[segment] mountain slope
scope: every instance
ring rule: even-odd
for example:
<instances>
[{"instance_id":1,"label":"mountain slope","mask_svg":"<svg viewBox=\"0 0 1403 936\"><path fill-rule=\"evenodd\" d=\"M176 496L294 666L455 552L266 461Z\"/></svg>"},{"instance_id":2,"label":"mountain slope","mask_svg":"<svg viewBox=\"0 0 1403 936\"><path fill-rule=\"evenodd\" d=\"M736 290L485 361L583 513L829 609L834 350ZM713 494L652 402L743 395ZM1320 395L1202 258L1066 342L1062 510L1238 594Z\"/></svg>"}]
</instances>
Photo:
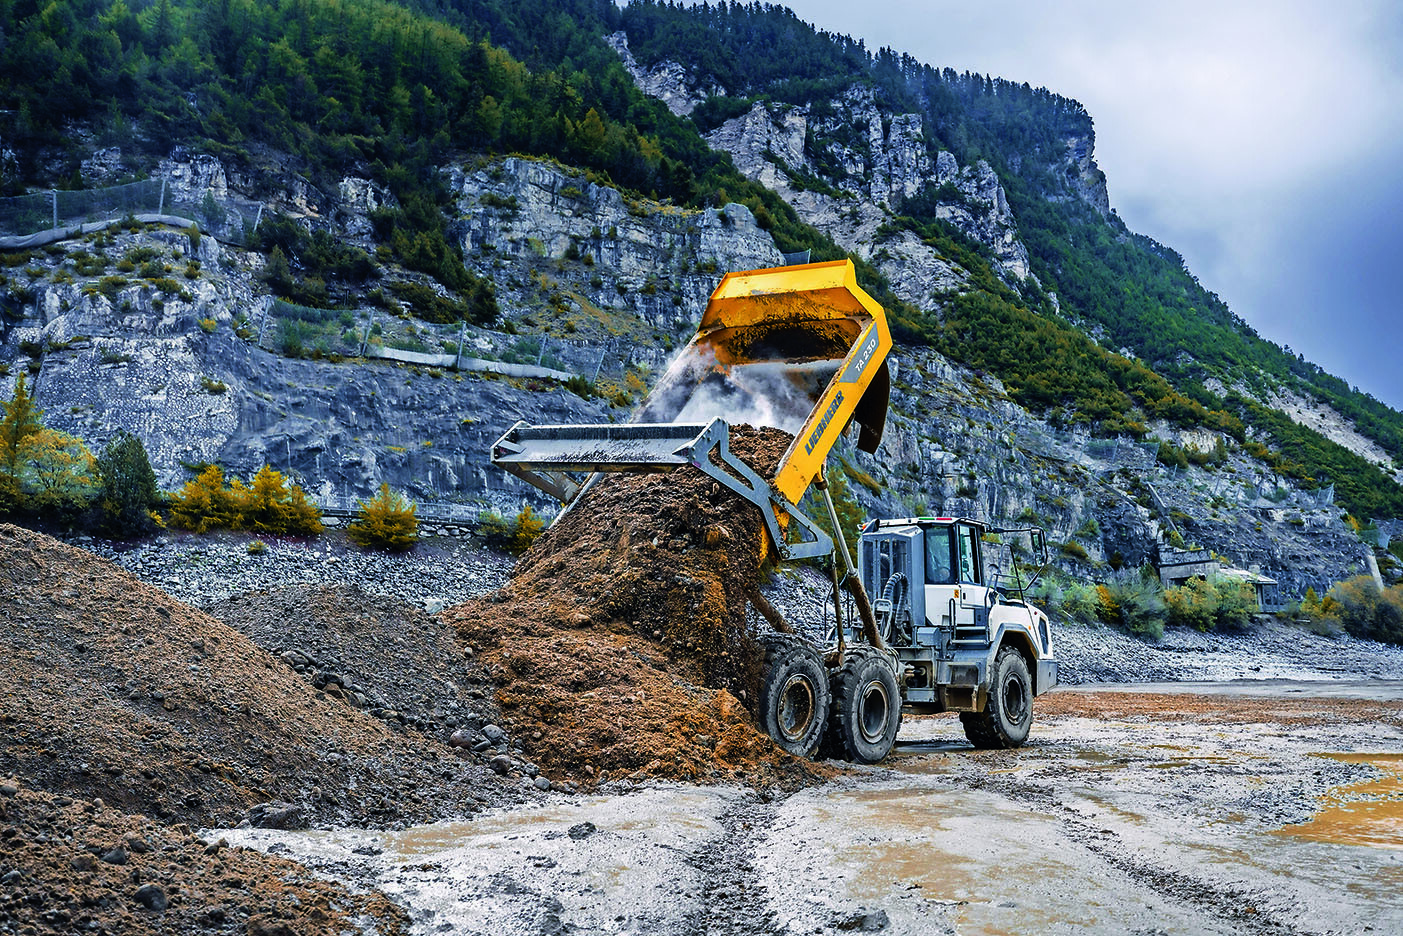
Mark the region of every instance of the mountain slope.
<instances>
[{"instance_id":1,"label":"mountain slope","mask_svg":"<svg viewBox=\"0 0 1403 936\"><path fill-rule=\"evenodd\" d=\"M620 419L697 317L719 272L807 249L814 260L853 255L863 284L887 306L909 367L880 459L842 452L853 496L874 513L949 509L990 517L1038 516L1069 546L1062 562L1086 576L1150 558L1157 541L1191 540L1259 563L1295 586L1352 573L1358 554L1339 508L1363 520L1403 516L1401 416L1256 335L1196 281L1173 251L1127 230L1110 208L1085 108L1046 90L932 67L813 29L782 8L550 0L388 3L381 0L309 0L303 4L88 1L0 8L0 132L13 155L0 160L4 192L111 184L150 174L196 202L222 242L139 228L6 255L7 329L0 366L32 370L50 421L98 446L120 425L145 436L166 484L179 483L183 462L218 461L243 474L270 460L319 493L367 494L384 478L424 499L507 506L530 494L486 466L486 446L513 418ZM528 379L395 366L362 357L379 346L411 354L447 350L537 369ZM963 422L918 399L949 389ZM550 381L571 373L573 394ZM189 282L165 275L180 263Z\"/></svg>"}]
</instances>

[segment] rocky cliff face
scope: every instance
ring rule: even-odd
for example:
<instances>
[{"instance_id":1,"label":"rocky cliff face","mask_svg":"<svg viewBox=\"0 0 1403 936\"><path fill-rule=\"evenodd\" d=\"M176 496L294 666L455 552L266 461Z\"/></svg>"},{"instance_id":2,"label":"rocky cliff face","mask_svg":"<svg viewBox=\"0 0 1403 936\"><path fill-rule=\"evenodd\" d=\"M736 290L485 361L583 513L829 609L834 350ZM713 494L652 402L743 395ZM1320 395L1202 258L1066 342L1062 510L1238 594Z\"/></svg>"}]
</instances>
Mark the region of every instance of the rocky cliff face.
<instances>
[{"instance_id":1,"label":"rocky cliff face","mask_svg":"<svg viewBox=\"0 0 1403 936\"><path fill-rule=\"evenodd\" d=\"M672 113L681 116L688 115L709 96L724 93L714 81L704 81L680 63L672 61L661 62L647 70L635 60L628 47L627 35L623 30L605 37L606 43L618 53L624 66L642 91L663 101Z\"/></svg>"},{"instance_id":2,"label":"rocky cliff face","mask_svg":"<svg viewBox=\"0 0 1403 936\"><path fill-rule=\"evenodd\" d=\"M757 102L748 113L729 121L706 137L711 146L730 154L738 170L782 194L804 220L830 235L841 247L879 266L899 296L924 309L934 308L965 281L965 274L908 230L892 234L883 229L905 201L921 194L937 201L936 216L989 250L998 273L1015 286L1031 275L1027 251L1018 237L1016 223L997 175L985 162L961 168L951 153L943 151L931 158L916 114L888 115L876 106L869 88L853 86L819 115L807 107Z\"/></svg>"},{"instance_id":3,"label":"rocky cliff face","mask_svg":"<svg viewBox=\"0 0 1403 936\"><path fill-rule=\"evenodd\" d=\"M696 212L637 199L553 163L511 158L444 169L457 206L450 228L473 271L494 281L505 321L498 329L464 328L465 353L536 363L598 381L609 399L582 397L555 383L358 359L349 351L379 328L379 341L455 347L461 329L410 320L391 299L338 311L344 358L296 359L280 353L279 320L260 275L264 258L232 243L158 227L70 241L34 255L10 280L33 297L0 348L0 396L9 397L18 372L30 371L46 422L99 448L121 427L143 438L164 487L179 487L192 464L215 461L245 478L266 462L288 473L314 495L368 496L383 480L421 502L452 501L514 511L524 497L545 506L536 491L489 467L488 446L514 422L596 422L622 419L692 329L722 272L782 263L771 239L742 205ZM1081 577L1097 577L1145 563L1168 531L1278 578L1290 594L1359 572L1361 551L1329 504L1279 486L1256 463L1234 457L1224 468L1169 472L1155 462L1153 448L1060 432L1012 403L996 380L959 367L927 348L896 351L892 403L884 444L876 457L838 449L854 495L871 515L956 514L1046 526L1060 564ZM947 197L950 223L1001 252L1003 273L1015 282L1027 265L1003 193L988 166L959 167L947 153L928 158L915 121L881 115L856 91L830 114L758 105L712 135L748 174L777 187L808 218L885 269L907 297L924 304L960 286L965 275L912 237L881 239L880 226L900 202L935 187ZM276 210L368 245L370 212L389 198L365 179L350 177L328 193L291 178L258 197L212 158L180 153L165 166L171 194L242 218ZM391 295L390 281L426 282L389 264L374 285ZM837 137L844 120L858 131L845 142ZM1210 448L1211 438L1180 440ZM120 272L137 255L141 268Z\"/></svg>"},{"instance_id":4,"label":"rocky cliff face","mask_svg":"<svg viewBox=\"0 0 1403 936\"><path fill-rule=\"evenodd\" d=\"M177 488L195 463L216 462L245 477L266 463L288 473L314 495L369 496L383 480L421 500L516 504L527 488L487 465L488 447L513 422L601 422L627 415L599 398L585 399L555 384L362 360L298 360L277 353L278 317L270 313L261 255L182 231L154 228L68 242L35 257L27 275L33 300L0 349L0 394L9 399L18 372L29 370L47 425L75 434L97 450L121 427L143 438L162 485ZM496 281L510 332L469 329L467 353L496 358L527 340L538 360L593 377L612 377L626 400L641 392L652 369L665 364L668 346L692 331L720 270L773 266L782 257L743 205L697 213L643 201L626 202L617 191L547 163L510 159L477 168L453 167L446 171L462 211L455 227L473 267ZM349 239L370 232L367 214L386 197L364 180L348 179L330 197L291 182L275 201L310 225L327 225ZM185 157L170 164L170 190L227 209L241 198L221 165L210 157ZM339 313L353 339L376 323L431 347L458 338L459 327L412 323L368 306ZM133 255L154 266L148 279L118 266ZM389 268L383 278L415 278ZM81 253L90 276L75 270Z\"/></svg>"},{"instance_id":5,"label":"rocky cliff face","mask_svg":"<svg viewBox=\"0 0 1403 936\"><path fill-rule=\"evenodd\" d=\"M632 332L675 339L690 336L721 271L775 267L783 257L747 208L736 204L698 211L625 198L617 189L590 181L584 173L537 161L510 158L477 169L455 168L448 172L450 188L456 194L459 217L452 229L472 267L495 280L512 309L541 305L544 315L575 321L576 334L582 328L604 337Z\"/></svg>"}]
</instances>

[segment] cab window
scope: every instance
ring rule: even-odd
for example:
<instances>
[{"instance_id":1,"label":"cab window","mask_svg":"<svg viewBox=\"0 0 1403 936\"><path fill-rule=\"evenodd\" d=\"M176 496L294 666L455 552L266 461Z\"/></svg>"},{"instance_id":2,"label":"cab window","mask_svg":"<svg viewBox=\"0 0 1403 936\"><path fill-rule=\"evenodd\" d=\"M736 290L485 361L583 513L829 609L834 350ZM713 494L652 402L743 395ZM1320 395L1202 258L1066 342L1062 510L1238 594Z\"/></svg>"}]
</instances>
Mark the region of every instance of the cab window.
<instances>
[{"instance_id":1,"label":"cab window","mask_svg":"<svg viewBox=\"0 0 1403 936\"><path fill-rule=\"evenodd\" d=\"M926 551L926 584L955 584L954 572L952 530L948 527L928 527L924 530Z\"/></svg>"},{"instance_id":2,"label":"cab window","mask_svg":"<svg viewBox=\"0 0 1403 936\"><path fill-rule=\"evenodd\" d=\"M977 532L971 527L962 525L957 528L959 571L959 582L977 584L981 582L982 577L978 555L978 543Z\"/></svg>"}]
</instances>

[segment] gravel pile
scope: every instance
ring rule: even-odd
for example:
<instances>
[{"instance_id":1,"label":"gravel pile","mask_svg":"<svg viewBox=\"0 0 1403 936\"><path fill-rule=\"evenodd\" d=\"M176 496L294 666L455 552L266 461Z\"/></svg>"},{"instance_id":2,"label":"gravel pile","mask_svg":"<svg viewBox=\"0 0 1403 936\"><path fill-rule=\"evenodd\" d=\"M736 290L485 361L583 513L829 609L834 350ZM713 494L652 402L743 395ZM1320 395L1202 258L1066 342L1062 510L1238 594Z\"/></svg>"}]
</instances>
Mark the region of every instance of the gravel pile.
<instances>
[{"instance_id":1,"label":"gravel pile","mask_svg":"<svg viewBox=\"0 0 1403 936\"><path fill-rule=\"evenodd\" d=\"M246 593L297 584L350 585L432 611L495 590L505 582L514 563L510 557L454 539L438 538L421 541L410 554L366 553L349 544L343 533L332 529L314 541L262 539L266 550L254 555L248 551L255 538L247 534L220 533L203 536L174 532L132 547L82 537L77 544L108 559L188 605L203 607Z\"/></svg>"},{"instance_id":2,"label":"gravel pile","mask_svg":"<svg viewBox=\"0 0 1403 936\"><path fill-rule=\"evenodd\" d=\"M14 782L0 782L0 932L47 932L121 936L152 934L228 934L232 936L335 936L350 932L406 933L408 916L378 892L354 893L292 861L199 838L187 826L162 824L111 808L100 800L84 800L27 789Z\"/></svg>"},{"instance_id":3,"label":"gravel pile","mask_svg":"<svg viewBox=\"0 0 1403 936\"><path fill-rule=\"evenodd\" d=\"M394 598L369 594L357 585L293 585L243 594L209 606L206 610L281 659L315 688L379 717L447 738L456 731L459 744L491 746L482 730L499 720L490 680L450 629L436 617Z\"/></svg>"},{"instance_id":4,"label":"gravel pile","mask_svg":"<svg viewBox=\"0 0 1403 936\"><path fill-rule=\"evenodd\" d=\"M1266 679L1322 680L1339 679L1403 679L1403 647L1361 640L1345 635L1327 638L1287 624L1268 622L1246 633L1201 633L1193 630L1169 629L1159 642L1143 641L1115 629L1099 625L1062 624L1054 629L1054 649L1062 662L1061 679L1064 684L1211 681Z\"/></svg>"},{"instance_id":5,"label":"gravel pile","mask_svg":"<svg viewBox=\"0 0 1403 936\"><path fill-rule=\"evenodd\" d=\"M375 717L326 683L319 689L284 660L261 648L235 629L143 583L98 557L21 528L0 524L0 650L0 776L20 776L29 788L89 799L99 797L114 807L170 821L227 826L269 814L316 824L378 824L431 820L524 801L540 794L528 766L511 759L511 740L502 736L492 752L452 745L450 737L411 730L398 721ZM407 617L393 611L382 624L390 628ZM313 604L302 616L314 622L321 610ZM491 762L498 754L508 758L507 771ZM472 701L464 673L463 704Z\"/></svg>"}]
</instances>

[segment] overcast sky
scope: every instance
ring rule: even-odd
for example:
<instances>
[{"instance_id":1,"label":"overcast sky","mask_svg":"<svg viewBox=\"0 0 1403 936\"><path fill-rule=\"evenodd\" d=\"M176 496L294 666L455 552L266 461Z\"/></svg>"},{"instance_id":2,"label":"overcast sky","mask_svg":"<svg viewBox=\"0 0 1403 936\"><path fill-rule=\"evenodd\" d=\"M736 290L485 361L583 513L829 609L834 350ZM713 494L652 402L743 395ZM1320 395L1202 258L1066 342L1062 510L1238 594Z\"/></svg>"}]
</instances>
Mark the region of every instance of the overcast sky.
<instances>
[{"instance_id":1,"label":"overcast sky","mask_svg":"<svg viewBox=\"0 0 1403 936\"><path fill-rule=\"evenodd\" d=\"M784 4L821 29L863 38L870 51L886 45L933 65L984 73L1047 88L1082 102L1096 122L1096 159L1107 175L1111 202L1130 227L1180 251L1191 271L1264 337L1288 347L1397 409L1403 406L1403 4L1394 0L1282 0L1275 2L1180 0L1174 3L1138 3L1121 0L791 0Z\"/></svg>"}]
</instances>

